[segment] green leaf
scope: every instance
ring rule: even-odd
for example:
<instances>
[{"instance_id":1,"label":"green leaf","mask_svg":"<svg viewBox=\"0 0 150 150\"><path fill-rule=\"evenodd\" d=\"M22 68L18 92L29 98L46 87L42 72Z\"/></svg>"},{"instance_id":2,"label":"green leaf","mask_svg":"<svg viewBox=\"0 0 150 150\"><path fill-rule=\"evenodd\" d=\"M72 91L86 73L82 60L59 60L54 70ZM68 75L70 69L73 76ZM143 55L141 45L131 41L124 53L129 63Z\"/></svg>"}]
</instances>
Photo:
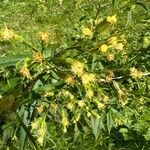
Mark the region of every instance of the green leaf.
<instances>
[{"instance_id":1,"label":"green leaf","mask_svg":"<svg viewBox=\"0 0 150 150\"><path fill-rule=\"evenodd\" d=\"M40 79L36 81L33 87L33 90L37 90L41 88L40 87L44 90L43 88L43 84Z\"/></svg>"},{"instance_id":2,"label":"green leaf","mask_svg":"<svg viewBox=\"0 0 150 150\"><path fill-rule=\"evenodd\" d=\"M18 120L25 131L27 135L30 139L32 143L36 149L37 150L41 150L41 149L37 143L36 143L35 139L30 132L28 128L18 114L16 114Z\"/></svg>"},{"instance_id":3,"label":"green leaf","mask_svg":"<svg viewBox=\"0 0 150 150\"><path fill-rule=\"evenodd\" d=\"M91 119L91 123L93 132L96 139L96 141L98 137L100 134L102 122L101 124L101 118L97 117L92 117Z\"/></svg>"},{"instance_id":4,"label":"green leaf","mask_svg":"<svg viewBox=\"0 0 150 150\"><path fill-rule=\"evenodd\" d=\"M7 123L9 124L5 124L3 127L3 140L6 141L11 138L12 138L14 130L14 128L10 125L12 124Z\"/></svg>"},{"instance_id":5,"label":"green leaf","mask_svg":"<svg viewBox=\"0 0 150 150\"><path fill-rule=\"evenodd\" d=\"M110 135L111 128L115 125L114 124L112 117L111 110L109 110L107 114L107 128Z\"/></svg>"},{"instance_id":6,"label":"green leaf","mask_svg":"<svg viewBox=\"0 0 150 150\"><path fill-rule=\"evenodd\" d=\"M87 15L82 16L79 20L80 22L84 20L85 18L86 20Z\"/></svg>"},{"instance_id":7,"label":"green leaf","mask_svg":"<svg viewBox=\"0 0 150 150\"><path fill-rule=\"evenodd\" d=\"M23 55L17 55L2 57L0 57L0 67L3 67L14 66L20 61L22 61L26 59L31 57L31 55L27 54Z\"/></svg>"},{"instance_id":8,"label":"green leaf","mask_svg":"<svg viewBox=\"0 0 150 150\"><path fill-rule=\"evenodd\" d=\"M118 91L122 91L118 82L114 81L113 80L113 85L116 90Z\"/></svg>"},{"instance_id":9,"label":"green leaf","mask_svg":"<svg viewBox=\"0 0 150 150\"><path fill-rule=\"evenodd\" d=\"M76 122L74 129L74 141L78 138L80 134L80 130L79 130Z\"/></svg>"},{"instance_id":10,"label":"green leaf","mask_svg":"<svg viewBox=\"0 0 150 150\"><path fill-rule=\"evenodd\" d=\"M132 13L130 9L128 12L127 10L127 18L126 27L130 25L132 20Z\"/></svg>"},{"instance_id":11,"label":"green leaf","mask_svg":"<svg viewBox=\"0 0 150 150\"><path fill-rule=\"evenodd\" d=\"M50 71L53 77L57 80L61 79L60 78L56 73L56 72L51 69Z\"/></svg>"},{"instance_id":12,"label":"green leaf","mask_svg":"<svg viewBox=\"0 0 150 150\"><path fill-rule=\"evenodd\" d=\"M112 0L113 7L115 4L115 0Z\"/></svg>"},{"instance_id":13,"label":"green leaf","mask_svg":"<svg viewBox=\"0 0 150 150\"><path fill-rule=\"evenodd\" d=\"M123 136L125 140L130 140L130 138L128 134L128 130L125 128L121 128L119 131Z\"/></svg>"},{"instance_id":14,"label":"green leaf","mask_svg":"<svg viewBox=\"0 0 150 150\"><path fill-rule=\"evenodd\" d=\"M91 66L91 69L92 71L96 69L98 62L96 62L97 60L96 54L95 56L94 54Z\"/></svg>"},{"instance_id":15,"label":"green leaf","mask_svg":"<svg viewBox=\"0 0 150 150\"><path fill-rule=\"evenodd\" d=\"M148 5L143 4L145 3L139 2L134 3L140 6L146 10L148 13L149 11L149 10L147 6Z\"/></svg>"},{"instance_id":16,"label":"green leaf","mask_svg":"<svg viewBox=\"0 0 150 150\"><path fill-rule=\"evenodd\" d=\"M19 144L20 150L25 150L26 146L25 144L26 144L28 139L27 136L27 135L24 129L23 128L22 126L20 129L20 133L19 131L20 134L19 139L20 137ZM28 111L24 111L24 116L23 120L26 125L30 124L29 123L29 121L27 119L28 115Z\"/></svg>"},{"instance_id":17,"label":"green leaf","mask_svg":"<svg viewBox=\"0 0 150 150\"><path fill-rule=\"evenodd\" d=\"M55 54L56 50L59 46L59 44L49 44L46 49L45 52L44 56L45 56L46 59L53 58Z\"/></svg>"}]
</instances>

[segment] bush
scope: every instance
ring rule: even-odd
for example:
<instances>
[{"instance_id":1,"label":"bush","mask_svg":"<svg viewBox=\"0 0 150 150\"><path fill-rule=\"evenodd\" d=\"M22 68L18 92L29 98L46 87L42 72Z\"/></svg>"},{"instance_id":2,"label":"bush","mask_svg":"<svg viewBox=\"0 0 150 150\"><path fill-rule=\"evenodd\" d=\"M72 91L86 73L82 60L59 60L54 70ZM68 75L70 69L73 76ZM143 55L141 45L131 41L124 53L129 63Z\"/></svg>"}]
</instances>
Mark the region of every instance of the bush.
<instances>
[{"instance_id":1,"label":"bush","mask_svg":"<svg viewBox=\"0 0 150 150\"><path fill-rule=\"evenodd\" d=\"M91 150L96 149L147 149L150 147L149 104L150 76L149 67L150 54L149 52L150 44L149 21L150 17L149 8L149 2L145 1L141 2L132 0L126 1L94 1L77 0L71 1L43 1L39 0L30 2L26 1L14 2L4 1L1 3L2 21L0 35L1 54L0 61L0 76L1 80L0 85L0 89L1 143L1 149L39 149L87 149Z\"/></svg>"}]
</instances>

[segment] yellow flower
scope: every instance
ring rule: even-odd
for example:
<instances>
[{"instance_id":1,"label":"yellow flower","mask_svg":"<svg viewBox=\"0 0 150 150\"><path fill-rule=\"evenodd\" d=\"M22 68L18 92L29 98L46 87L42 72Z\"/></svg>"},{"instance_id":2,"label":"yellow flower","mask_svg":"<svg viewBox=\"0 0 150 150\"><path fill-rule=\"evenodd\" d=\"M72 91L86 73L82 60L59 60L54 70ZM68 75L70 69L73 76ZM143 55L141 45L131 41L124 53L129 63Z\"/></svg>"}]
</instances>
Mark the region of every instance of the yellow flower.
<instances>
[{"instance_id":1,"label":"yellow flower","mask_svg":"<svg viewBox=\"0 0 150 150\"><path fill-rule=\"evenodd\" d=\"M113 61L114 59L114 54L111 53L107 55L107 58L109 61Z\"/></svg>"},{"instance_id":2,"label":"yellow flower","mask_svg":"<svg viewBox=\"0 0 150 150\"><path fill-rule=\"evenodd\" d=\"M103 21L103 19L101 18L94 20L94 24L97 25Z\"/></svg>"},{"instance_id":3,"label":"yellow flower","mask_svg":"<svg viewBox=\"0 0 150 150\"><path fill-rule=\"evenodd\" d=\"M75 123L79 121L81 116L79 112L75 117L74 121L72 122Z\"/></svg>"},{"instance_id":4,"label":"yellow flower","mask_svg":"<svg viewBox=\"0 0 150 150\"><path fill-rule=\"evenodd\" d=\"M123 124L123 121L119 118L114 118L115 125L118 126Z\"/></svg>"},{"instance_id":5,"label":"yellow flower","mask_svg":"<svg viewBox=\"0 0 150 150\"><path fill-rule=\"evenodd\" d=\"M65 82L69 85L73 85L75 82L74 78L72 77L74 76L68 75L67 75L65 79Z\"/></svg>"},{"instance_id":6,"label":"yellow flower","mask_svg":"<svg viewBox=\"0 0 150 150\"><path fill-rule=\"evenodd\" d=\"M90 109L87 105L85 109L88 110Z\"/></svg>"},{"instance_id":7,"label":"yellow flower","mask_svg":"<svg viewBox=\"0 0 150 150\"><path fill-rule=\"evenodd\" d=\"M63 0L59 0L60 5L62 5Z\"/></svg>"},{"instance_id":8,"label":"yellow flower","mask_svg":"<svg viewBox=\"0 0 150 150\"><path fill-rule=\"evenodd\" d=\"M42 113L44 109L43 107L45 106L42 105L37 107L36 108L38 112L38 113Z\"/></svg>"},{"instance_id":9,"label":"yellow flower","mask_svg":"<svg viewBox=\"0 0 150 150\"><path fill-rule=\"evenodd\" d=\"M92 114L93 115L98 118L100 118L100 116L97 112L92 110L91 112Z\"/></svg>"},{"instance_id":10,"label":"yellow flower","mask_svg":"<svg viewBox=\"0 0 150 150\"><path fill-rule=\"evenodd\" d=\"M66 107L68 107L66 108L72 111L73 107L73 104L74 103L71 102L67 103Z\"/></svg>"},{"instance_id":11,"label":"yellow flower","mask_svg":"<svg viewBox=\"0 0 150 150\"><path fill-rule=\"evenodd\" d=\"M60 92L60 96L63 95L65 97L72 99L74 98L74 95L67 90L63 90L61 91Z\"/></svg>"},{"instance_id":12,"label":"yellow flower","mask_svg":"<svg viewBox=\"0 0 150 150\"><path fill-rule=\"evenodd\" d=\"M109 70L108 71L108 72L105 78L107 82L111 82L113 79L114 75L113 71Z\"/></svg>"},{"instance_id":13,"label":"yellow flower","mask_svg":"<svg viewBox=\"0 0 150 150\"><path fill-rule=\"evenodd\" d=\"M93 32L88 28L83 28L82 31L83 35L86 36L92 36Z\"/></svg>"},{"instance_id":14,"label":"yellow flower","mask_svg":"<svg viewBox=\"0 0 150 150\"><path fill-rule=\"evenodd\" d=\"M99 51L104 53L107 52L108 48L109 47L105 44L103 44L99 47Z\"/></svg>"},{"instance_id":15,"label":"yellow flower","mask_svg":"<svg viewBox=\"0 0 150 150\"><path fill-rule=\"evenodd\" d=\"M124 46L122 43L118 43L115 47L117 49L122 51Z\"/></svg>"},{"instance_id":16,"label":"yellow flower","mask_svg":"<svg viewBox=\"0 0 150 150\"><path fill-rule=\"evenodd\" d=\"M112 37L108 39L107 42L108 44L112 45L116 45L117 43L117 37Z\"/></svg>"},{"instance_id":17,"label":"yellow flower","mask_svg":"<svg viewBox=\"0 0 150 150\"><path fill-rule=\"evenodd\" d=\"M63 109L62 114L62 123L64 126L68 126L69 123L65 112Z\"/></svg>"},{"instance_id":18,"label":"yellow flower","mask_svg":"<svg viewBox=\"0 0 150 150\"><path fill-rule=\"evenodd\" d=\"M44 59L44 57L42 53L40 52L34 52L33 55L33 59L35 62L42 63L42 62Z\"/></svg>"},{"instance_id":19,"label":"yellow flower","mask_svg":"<svg viewBox=\"0 0 150 150\"><path fill-rule=\"evenodd\" d=\"M37 121L35 121L31 123L31 129L33 130L38 128L39 124Z\"/></svg>"},{"instance_id":20,"label":"yellow flower","mask_svg":"<svg viewBox=\"0 0 150 150\"><path fill-rule=\"evenodd\" d=\"M45 91L43 94L43 98L44 97L54 96L54 93L49 91Z\"/></svg>"},{"instance_id":21,"label":"yellow flower","mask_svg":"<svg viewBox=\"0 0 150 150\"><path fill-rule=\"evenodd\" d=\"M42 136L38 136L37 139L38 143L42 145L43 145L44 139L44 137Z\"/></svg>"},{"instance_id":22,"label":"yellow flower","mask_svg":"<svg viewBox=\"0 0 150 150\"><path fill-rule=\"evenodd\" d=\"M114 16L109 16L106 18L106 22L112 24L116 23L117 21L116 15L112 15Z\"/></svg>"},{"instance_id":23,"label":"yellow flower","mask_svg":"<svg viewBox=\"0 0 150 150\"><path fill-rule=\"evenodd\" d=\"M143 48L146 48L150 46L150 36L146 36L145 38L144 36L143 43Z\"/></svg>"},{"instance_id":24,"label":"yellow flower","mask_svg":"<svg viewBox=\"0 0 150 150\"><path fill-rule=\"evenodd\" d=\"M49 36L47 32L39 32L38 35L39 40L42 42L47 45L49 40Z\"/></svg>"},{"instance_id":25,"label":"yellow flower","mask_svg":"<svg viewBox=\"0 0 150 150\"><path fill-rule=\"evenodd\" d=\"M46 126L47 128L46 124L45 119L42 119L41 123L40 121L40 126L37 132L37 140L39 143L39 144L43 145L44 141L44 139L46 131Z\"/></svg>"},{"instance_id":26,"label":"yellow flower","mask_svg":"<svg viewBox=\"0 0 150 150\"><path fill-rule=\"evenodd\" d=\"M106 95L102 95L104 96L102 98L104 103L107 103L109 99L110 98Z\"/></svg>"},{"instance_id":27,"label":"yellow flower","mask_svg":"<svg viewBox=\"0 0 150 150\"><path fill-rule=\"evenodd\" d=\"M141 78L143 75L143 73L139 71L135 68L133 67L134 68L130 68L130 76L133 78L138 79L136 78Z\"/></svg>"},{"instance_id":28,"label":"yellow flower","mask_svg":"<svg viewBox=\"0 0 150 150\"><path fill-rule=\"evenodd\" d=\"M62 131L67 132L67 127L69 124L68 119L64 110L62 110L62 121L61 122L64 128L64 130Z\"/></svg>"},{"instance_id":29,"label":"yellow flower","mask_svg":"<svg viewBox=\"0 0 150 150\"><path fill-rule=\"evenodd\" d=\"M88 111L87 114L88 117L91 117L92 114Z\"/></svg>"},{"instance_id":30,"label":"yellow flower","mask_svg":"<svg viewBox=\"0 0 150 150\"><path fill-rule=\"evenodd\" d=\"M91 73L86 73L81 76L82 84L85 86L89 85L91 82L95 82L96 78L95 74Z\"/></svg>"},{"instance_id":31,"label":"yellow flower","mask_svg":"<svg viewBox=\"0 0 150 150\"><path fill-rule=\"evenodd\" d=\"M106 106L102 103L98 102L98 104L97 104L99 109L104 109L105 107Z\"/></svg>"},{"instance_id":32,"label":"yellow flower","mask_svg":"<svg viewBox=\"0 0 150 150\"><path fill-rule=\"evenodd\" d=\"M55 103L51 103L50 106L55 112L58 108L58 105Z\"/></svg>"},{"instance_id":33,"label":"yellow flower","mask_svg":"<svg viewBox=\"0 0 150 150\"><path fill-rule=\"evenodd\" d=\"M42 136L46 135L45 134L45 129L44 128L40 128L38 131L38 134ZM41 127L42 127L42 126L41 125Z\"/></svg>"},{"instance_id":34,"label":"yellow flower","mask_svg":"<svg viewBox=\"0 0 150 150\"><path fill-rule=\"evenodd\" d=\"M41 117L37 118L35 119L37 120L33 120L35 121L31 123L31 127L33 127L31 129L33 130L30 130L34 132L36 137L37 137L37 142L38 140L39 144L43 145L44 139L44 138L46 131L47 125L46 127L45 117Z\"/></svg>"},{"instance_id":35,"label":"yellow flower","mask_svg":"<svg viewBox=\"0 0 150 150\"><path fill-rule=\"evenodd\" d=\"M15 35L13 31L12 30L8 30L7 28L3 30L1 34L2 39L5 41L10 41L14 39L15 39Z\"/></svg>"},{"instance_id":36,"label":"yellow flower","mask_svg":"<svg viewBox=\"0 0 150 150\"><path fill-rule=\"evenodd\" d=\"M28 78L30 77L30 73L27 67L25 65L22 69L21 67L20 73L23 75L24 79L25 77Z\"/></svg>"},{"instance_id":37,"label":"yellow flower","mask_svg":"<svg viewBox=\"0 0 150 150\"><path fill-rule=\"evenodd\" d=\"M85 104L86 103L82 100L81 99L78 103L78 106L82 108Z\"/></svg>"},{"instance_id":38,"label":"yellow flower","mask_svg":"<svg viewBox=\"0 0 150 150\"><path fill-rule=\"evenodd\" d=\"M78 61L76 61L72 63L71 66L71 71L75 73L73 74L75 74L80 77L83 73L84 71L84 64Z\"/></svg>"},{"instance_id":39,"label":"yellow flower","mask_svg":"<svg viewBox=\"0 0 150 150\"><path fill-rule=\"evenodd\" d=\"M88 89L86 92L86 97L90 98L91 99L93 97L94 93L91 89Z\"/></svg>"},{"instance_id":40,"label":"yellow flower","mask_svg":"<svg viewBox=\"0 0 150 150\"><path fill-rule=\"evenodd\" d=\"M112 77L111 77L108 75L107 74L105 78L107 82L111 82L113 80Z\"/></svg>"}]
</instances>

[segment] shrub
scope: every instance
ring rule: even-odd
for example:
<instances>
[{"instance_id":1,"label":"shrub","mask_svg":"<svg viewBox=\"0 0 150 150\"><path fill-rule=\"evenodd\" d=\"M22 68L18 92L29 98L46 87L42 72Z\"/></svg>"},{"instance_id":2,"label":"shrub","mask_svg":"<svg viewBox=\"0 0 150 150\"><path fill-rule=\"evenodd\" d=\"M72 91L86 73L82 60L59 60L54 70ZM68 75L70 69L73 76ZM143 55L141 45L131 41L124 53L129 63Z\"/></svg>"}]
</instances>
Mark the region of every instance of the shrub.
<instances>
[{"instance_id":1,"label":"shrub","mask_svg":"<svg viewBox=\"0 0 150 150\"><path fill-rule=\"evenodd\" d=\"M150 119L148 110L149 104L149 80L149 59L150 55L149 51L150 45L149 20L149 2L127 1L81 1L77 0L71 2L65 1L53 1L13 2L6 1L2 2L2 10L5 14L2 20L6 22L2 28L0 34L0 41L2 52L0 60L1 96L0 104L1 126L1 144L3 149L9 148L24 149L116 149L122 148L131 149L147 149L150 145L150 139L149 134L150 130L149 123ZM11 12L8 11L13 3L12 11L16 12L20 11L17 15L21 15L21 11L25 10L24 14L28 21L23 18L18 19L20 27L12 23L6 16ZM6 12L5 8L9 8ZM17 17L13 16L14 20ZM10 139L10 144L7 143Z\"/></svg>"}]
</instances>

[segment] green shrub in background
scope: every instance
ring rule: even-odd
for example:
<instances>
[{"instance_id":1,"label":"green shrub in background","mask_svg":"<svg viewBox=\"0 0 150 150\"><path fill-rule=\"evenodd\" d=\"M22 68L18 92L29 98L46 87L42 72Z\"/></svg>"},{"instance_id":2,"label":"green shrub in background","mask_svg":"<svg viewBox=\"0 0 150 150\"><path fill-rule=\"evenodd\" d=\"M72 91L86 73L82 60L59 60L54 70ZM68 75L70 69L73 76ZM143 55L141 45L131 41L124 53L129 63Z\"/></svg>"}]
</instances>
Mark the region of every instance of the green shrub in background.
<instances>
[{"instance_id":1,"label":"green shrub in background","mask_svg":"<svg viewBox=\"0 0 150 150\"><path fill-rule=\"evenodd\" d=\"M11 150L16 149L20 150L41 149L45 150L54 149L58 150L73 149L91 150L120 149L143 149L148 150L150 146L150 115L149 111L150 95L150 70L149 66L150 54L149 50L150 46L150 13L149 11L150 3L146 1L138 1L130 0L126 1L120 0L102 0L104 1L90 0L57 1L55 0L44 1L38 0L34 1L14 1L4 0L1 5L0 44L1 55L0 60L0 120L1 126L0 130L1 136L0 145L1 149L7 149Z\"/></svg>"}]
</instances>

